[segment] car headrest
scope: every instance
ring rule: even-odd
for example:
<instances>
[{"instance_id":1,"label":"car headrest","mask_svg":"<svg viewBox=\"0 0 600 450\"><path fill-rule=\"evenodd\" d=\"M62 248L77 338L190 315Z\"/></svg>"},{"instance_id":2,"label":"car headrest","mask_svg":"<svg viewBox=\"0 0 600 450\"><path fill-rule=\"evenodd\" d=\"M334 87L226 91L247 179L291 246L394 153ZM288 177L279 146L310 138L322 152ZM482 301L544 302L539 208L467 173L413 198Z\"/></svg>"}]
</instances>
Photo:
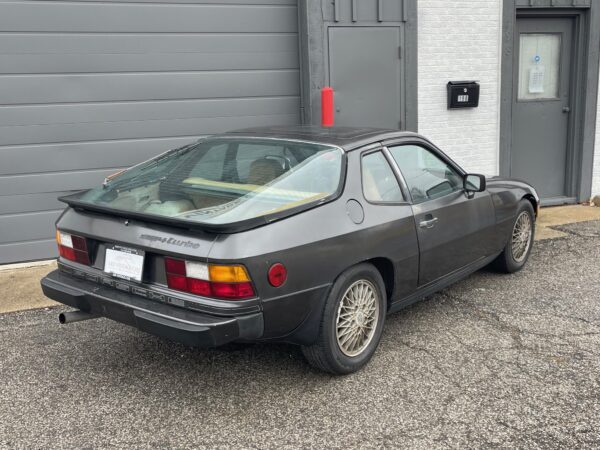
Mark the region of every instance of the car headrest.
<instances>
[{"instance_id":1,"label":"car headrest","mask_svg":"<svg viewBox=\"0 0 600 450\"><path fill-rule=\"evenodd\" d=\"M247 184L264 185L269 183L283 174L284 170L280 163L272 159L263 158L255 161L250 166L248 178L246 181Z\"/></svg>"}]
</instances>

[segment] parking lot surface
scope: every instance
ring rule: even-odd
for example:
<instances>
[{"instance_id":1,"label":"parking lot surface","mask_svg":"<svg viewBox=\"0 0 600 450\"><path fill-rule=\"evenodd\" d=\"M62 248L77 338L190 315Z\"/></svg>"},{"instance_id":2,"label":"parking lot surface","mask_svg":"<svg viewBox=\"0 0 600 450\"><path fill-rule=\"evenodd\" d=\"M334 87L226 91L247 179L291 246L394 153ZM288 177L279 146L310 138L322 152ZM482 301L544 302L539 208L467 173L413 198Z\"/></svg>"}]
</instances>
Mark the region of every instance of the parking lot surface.
<instances>
[{"instance_id":1,"label":"parking lot surface","mask_svg":"<svg viewBox=\"0 0 600 450\"><path fill-rule=\"evenodd\" d=\"M388 317L380 348L371 362L361 373L336 378L308 367L297 347L282 345L231 346L223 350L193 350L137 331L103 318L59 327L56 308L0 315L0 448L164 447L323 448L410 447L414 448L479 447L563 448L600 446L600 226L599 220L560 227L567 237L537 242L527 268L515 275L502 275L485 270L401 312Z\"/></svg>"}]
</instances>

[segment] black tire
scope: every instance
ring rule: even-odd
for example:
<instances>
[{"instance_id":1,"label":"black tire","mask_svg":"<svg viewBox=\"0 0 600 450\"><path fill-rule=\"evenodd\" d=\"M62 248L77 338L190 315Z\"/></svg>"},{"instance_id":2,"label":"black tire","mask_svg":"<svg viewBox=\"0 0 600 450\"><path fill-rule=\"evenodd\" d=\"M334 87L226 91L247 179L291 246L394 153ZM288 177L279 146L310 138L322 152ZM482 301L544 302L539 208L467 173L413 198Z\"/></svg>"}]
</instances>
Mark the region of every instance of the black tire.
<instances>
[{"instance_id":1,"label":"black tire","mask_svg":"<svg viewBox=\"0 0 600 450\"><path fill-rule=\"evenodd\" d=\"M333 285L325 305L317 340L313 345L301 347L305 357L311 365L321 370L336 374L349 374L357 371L367 364L373 355L379 343L383 329L387 308L387 301L385 287L381 275L372 264L362 263L349 269L339 276ZM349 356L343 352L337 338L337 320L341 302L348 289L362 280L374 288L378 305L378 314L372 314L377 320L370 342L355 356Z\"/></svg>"},{"instance_id":2,"label":"black tire","mask_svg":"<svg viewBox=\"0 0 600 450\"><path fill-rule=\"evenodd\" d=\"M492 263L493 267L499 271L506 273L513 273L522 269L525 265L531 252L533 246L535 234L535 218L533 206L528 200L524 199L520 201L515 218L511 226L510 231L506 245L502 252ZM512 237L515 226L522 214L528 214L530 221L531 232L529 245L524 257L517 259L513 256L512 245L513 241Z\"/></svg>"}]
</instances>

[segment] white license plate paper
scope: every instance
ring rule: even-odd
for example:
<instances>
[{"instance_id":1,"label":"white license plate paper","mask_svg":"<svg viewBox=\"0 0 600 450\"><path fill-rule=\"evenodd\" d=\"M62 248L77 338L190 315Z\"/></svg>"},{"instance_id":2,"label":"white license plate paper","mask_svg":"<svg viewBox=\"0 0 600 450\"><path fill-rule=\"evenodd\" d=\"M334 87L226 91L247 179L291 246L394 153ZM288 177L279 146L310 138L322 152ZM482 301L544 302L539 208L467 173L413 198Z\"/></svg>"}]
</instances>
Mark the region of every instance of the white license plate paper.
<instances>
[{"instance_id":1,"label":"white license plate paper","mask_svg":"<svg viewBox=\"0 0 600 450\"><path fill-rule=\"evenodd\" d=\"M104 271L114 276L119 278L141 282L144 259L144 251L117 246L112 247L114 248L106 248Z\"/></svg>"}]
</instances>

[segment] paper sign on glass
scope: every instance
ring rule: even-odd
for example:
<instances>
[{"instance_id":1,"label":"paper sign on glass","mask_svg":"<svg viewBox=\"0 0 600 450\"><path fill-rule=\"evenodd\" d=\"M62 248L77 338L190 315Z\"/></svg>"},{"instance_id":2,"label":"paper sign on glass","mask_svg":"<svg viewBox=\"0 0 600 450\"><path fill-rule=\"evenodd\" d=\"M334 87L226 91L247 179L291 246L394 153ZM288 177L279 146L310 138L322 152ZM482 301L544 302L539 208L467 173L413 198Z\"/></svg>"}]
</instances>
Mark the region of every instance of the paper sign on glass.
<instances>
[{"instance_id":1,"label":"paper sign on glass","mask_svg":"<svg viewBox=\"0 0 600 450\"><path fill-rule=\"evenodd\" d=\"M545 71L545 67L539 65L530 69L529 80L529 85L528 89L529 93L535 94L540 93L544 93L544 85Z\"/></svg>"}]
</instances>

